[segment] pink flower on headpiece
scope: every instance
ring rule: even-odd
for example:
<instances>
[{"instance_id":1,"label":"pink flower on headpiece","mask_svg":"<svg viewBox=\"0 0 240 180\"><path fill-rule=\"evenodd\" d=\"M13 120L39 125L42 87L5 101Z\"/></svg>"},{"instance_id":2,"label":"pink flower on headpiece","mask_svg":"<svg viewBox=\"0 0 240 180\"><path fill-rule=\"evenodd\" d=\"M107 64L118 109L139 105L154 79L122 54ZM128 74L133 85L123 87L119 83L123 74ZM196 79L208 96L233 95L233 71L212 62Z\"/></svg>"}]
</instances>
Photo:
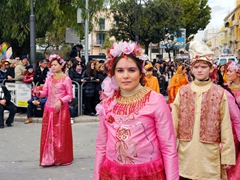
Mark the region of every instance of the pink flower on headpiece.
<instances>
[{"instance_id":1,"label":"pink flower on headpiece","mask_svg":"<svg viewBox=\"0 0 240 180\"><path fill-rule=\"evenodd\" d=\"M104 92L104 93L107 97L111 97L114 93L114 91L119 89L119 85L118 87L115 77L116 76L111 77L107 76L102 83L102 88Z\"/></svg>"},{"instance_id":2,"label":"pink flower on headpiece","mask_svg":"<svg viewBox=\"0 0 240 180\"><path fill-rule=\"evenodd\" d=\"M66 62L61 58L62 57L57 54L53 54L49 56L49 60L52 61L54 59L59 59L59 62L62 64L60 65L65 65Z\"/></svg>"},{"instance_id":3,"label":"pink flower on headpiece","mask_svg":"<svg viewBox=\"0 0 240 180\"><path fill-rule=\"evenodd\" d=\"M235 62L231 62L228 66L229 67L227 69L231 68L235 70L236 72L240 72L240 64L236 64Z\"/></svg>"},{"instance_id":4,"label":"pink flower on headpiece","mask_svg":"<svg viewBox=\"0 0 240 180\"><path fill-rule=\"evenodd\" d=\"M121 49L119 44L115 43L114 42L113 47L110 51L110 53L113 57L117 57L121 55L122 53Z\"/></svg>"},{"instance_id":5,"label":"pink flower on headpiece","mask_svg":"<svg viewBox=\"0 0 240 180\"><path fill-rule=\"evenodd\" d=\"M138 45L135 43L134 42L135 47L134 48L133 54L137 55L135 56L139 58L140 57L144 54L142 48Z\"/></svg>"},{"instance_id":6,"label":"pink flower on headpiece","mask_svg":"<svg viewBox=\"0 0 240 180\"><path fill-rule=\"evenodd\" d=\"M52 61L52 60L57 58L57 56L58 55L54 54L49 56L49 60Z\"/></svg>"},{"instance_id":7,"label":"pink flower on headpiece","mask_svg":"<svg viewBox=\"0 0 240 180\"><path fill-rule=\"evenodd\" d=\"M126 54L129 54L133 52L135 45L135 43L132 43L130 44L125 41L122 43L121 44L121 51Z\"/></svg>"}]
</instances>

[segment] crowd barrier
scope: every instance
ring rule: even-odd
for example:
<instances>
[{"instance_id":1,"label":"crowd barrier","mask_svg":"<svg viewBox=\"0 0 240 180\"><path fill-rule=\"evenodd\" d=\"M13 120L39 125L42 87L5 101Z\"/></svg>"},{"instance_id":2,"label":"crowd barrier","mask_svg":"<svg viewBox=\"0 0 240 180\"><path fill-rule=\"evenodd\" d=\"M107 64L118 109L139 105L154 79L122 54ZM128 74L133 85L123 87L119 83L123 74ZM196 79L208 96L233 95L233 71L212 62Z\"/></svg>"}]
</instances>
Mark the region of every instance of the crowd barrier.
<instances>
[{"instance_id":1,"label":"crowd barrier","mask_svg":"<svg viewBox=\"0 0 240 180\"><path fill-rule=\"evenodd\" d=\"M31 84L29 84L16 80L16 79L11 80L13 81L5 80L1 83L8 89L11 95L11 101L18 107L20 107L27 108L28 104L27 102L30 98L31 100L31 89L36 86L35 85L33 81Z\"/></svg>"},{"instance_id":2,"label":"crowd barrier","mask_svg":"<svg viewBox=\"0 0 240 180\"><path fill-rule=\"evenodd\" d=\"M5 80L1 83L8 89L11 95L11 101L18 107L20 107L27 108L28 104L28 100L31 99L32 95L31 94L31 90L32 88L38 86L43 84L41 84L32 82L32 84L28 84L15 79L11 80L13 81ZM95 83L99 83L98 81L94 80L90 81L88 81L81 84L81 85L76 81L72 81L73 95L73 97L77 99L78 107L78 116L81 115L83 115L83 95L84 85L87 83L91 82Z\"/></svg>"}]
</instances>

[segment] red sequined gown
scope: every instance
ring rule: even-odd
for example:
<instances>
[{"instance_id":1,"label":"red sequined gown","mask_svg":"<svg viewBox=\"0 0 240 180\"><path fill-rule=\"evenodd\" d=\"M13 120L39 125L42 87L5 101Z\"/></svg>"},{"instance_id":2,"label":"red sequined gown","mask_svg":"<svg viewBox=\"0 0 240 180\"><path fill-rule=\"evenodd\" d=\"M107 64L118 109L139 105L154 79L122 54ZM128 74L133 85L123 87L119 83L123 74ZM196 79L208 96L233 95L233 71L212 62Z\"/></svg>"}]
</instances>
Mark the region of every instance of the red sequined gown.
<instances>
[{"instance_id":1,"label":"red sequined gown","mask_svg":"<svg viewBox=\"0 0 240 180\"><path fill-rule=\"evenodd\" d=\"M70 115L68 103L73 97L72 86L72 82L70 78L65 75L61 76L63 77L55 78L52 76L47 78L42 91L40 91L40 97L44 97L47 95L49 96L45 105L43 117L42 122L41 141L40 146L40 165L42 166L63 165L67 165L72 163L73 159L73 151L72 132L70 120ZM55 105L60 98L62 105L60 110L61 111L57 113L54 109Z\"/></svg>"}]
</instances>

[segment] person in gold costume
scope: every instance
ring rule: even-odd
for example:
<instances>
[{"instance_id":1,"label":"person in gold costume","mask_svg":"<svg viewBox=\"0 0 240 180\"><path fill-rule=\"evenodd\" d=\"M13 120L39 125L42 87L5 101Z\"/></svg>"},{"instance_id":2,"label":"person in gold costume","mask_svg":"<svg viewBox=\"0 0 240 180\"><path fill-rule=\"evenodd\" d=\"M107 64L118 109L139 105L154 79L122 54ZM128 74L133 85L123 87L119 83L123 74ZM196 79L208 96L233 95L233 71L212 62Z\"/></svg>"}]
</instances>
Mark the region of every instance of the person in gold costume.
<instances>
[{"instance_id":1,"label":"person in gold costume","mask_svg":"<svg viewBox=\"0 0 240 180\"><path fill-rule=\"evenodd\" d=\"M176 72L171 79L169 84L168 87L168 104L172 104L175 98L180 87L184 86L184 85L188 84L188 78L186 72L186 67L184 65L180 65L182 66L179 66Z\"/></svg>"},{"instance_id":2,"label":"person in gold costume","mask_svg":"<svg viewBox=\"0 0 240 180\"><path fill-rule=\"evenodd\" d=\"M213 59L212 57L214 54L204 42L194 40L191 42L189 47L191 66L192 71L195 77L195 80L189 84L180 88L177 94L172 107L172 115L174 124L175 134L179 141L178 145L179 165L180 180L213 180L226 179L226 170L236 163L234 142L232 132L228 103L228 99L224 89L213 83L209 77L213 64ZM221 142L222 148L219 147Z\"/></svg>"}]
</instances>

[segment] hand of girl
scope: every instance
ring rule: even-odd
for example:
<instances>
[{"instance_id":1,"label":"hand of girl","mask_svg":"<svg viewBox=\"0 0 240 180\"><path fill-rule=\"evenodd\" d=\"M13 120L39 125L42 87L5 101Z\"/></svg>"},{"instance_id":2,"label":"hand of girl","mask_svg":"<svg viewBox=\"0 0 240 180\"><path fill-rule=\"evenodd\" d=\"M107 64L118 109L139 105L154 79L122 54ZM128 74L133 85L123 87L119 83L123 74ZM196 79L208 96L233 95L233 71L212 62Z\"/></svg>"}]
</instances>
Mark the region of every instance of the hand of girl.
<instances>
[{"instance_id":1,"label":"hand of girl","mask_svg":"<svg viewBox=\"0 0 240 180\"><path fill-rule=\"evenodd\" d=\"M57 113L60 111L61 106L61 102L62 101L58 100L54 108Z\"/></svg>"}]
</instances>

